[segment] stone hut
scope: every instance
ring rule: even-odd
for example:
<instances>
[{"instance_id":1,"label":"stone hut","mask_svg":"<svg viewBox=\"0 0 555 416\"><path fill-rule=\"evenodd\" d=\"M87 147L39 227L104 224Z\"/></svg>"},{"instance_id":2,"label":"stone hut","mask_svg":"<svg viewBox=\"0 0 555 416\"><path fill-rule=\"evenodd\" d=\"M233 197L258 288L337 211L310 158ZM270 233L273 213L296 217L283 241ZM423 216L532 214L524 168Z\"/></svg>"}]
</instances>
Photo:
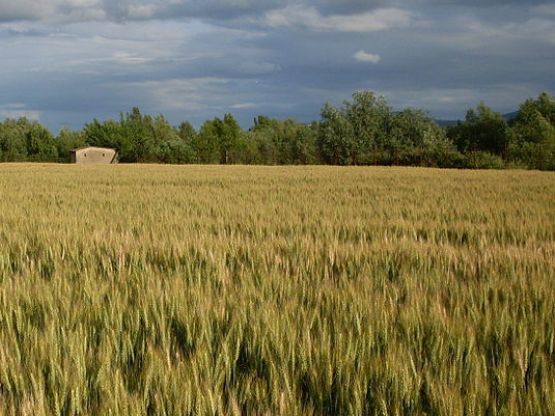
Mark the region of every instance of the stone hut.
<instances>
[{"instance_id":1,"label":"stone hut","mask_svg":"<svg viewBox=\"0 0 555 416\"><path fill-rule=\"evenodd\" d=\"M89 147L85 147L76 149L70 151L70 162L76 164L114 164L118 163L118 155L116 150L111 148Z\"/></svg>"}]
</instances>

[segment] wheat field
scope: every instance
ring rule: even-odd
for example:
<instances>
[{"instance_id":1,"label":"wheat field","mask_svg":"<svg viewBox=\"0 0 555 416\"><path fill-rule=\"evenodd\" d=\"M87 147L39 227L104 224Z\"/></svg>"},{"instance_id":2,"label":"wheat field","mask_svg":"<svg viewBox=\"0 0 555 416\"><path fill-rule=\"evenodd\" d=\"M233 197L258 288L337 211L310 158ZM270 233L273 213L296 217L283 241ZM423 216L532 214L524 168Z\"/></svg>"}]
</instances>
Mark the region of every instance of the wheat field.
<instances>
[{"instance_id":1,"label":"wheat field","mask_svg":"<svg viewBox=\"0 0 555 416\"><path fill-rule=\"evenodd\" d=\"M555 415L555 174L523 171L458 171L406 168L159 166L151 165L81 166L16 164L0 166L0 415Z\"/></svg>"}]
</instances>

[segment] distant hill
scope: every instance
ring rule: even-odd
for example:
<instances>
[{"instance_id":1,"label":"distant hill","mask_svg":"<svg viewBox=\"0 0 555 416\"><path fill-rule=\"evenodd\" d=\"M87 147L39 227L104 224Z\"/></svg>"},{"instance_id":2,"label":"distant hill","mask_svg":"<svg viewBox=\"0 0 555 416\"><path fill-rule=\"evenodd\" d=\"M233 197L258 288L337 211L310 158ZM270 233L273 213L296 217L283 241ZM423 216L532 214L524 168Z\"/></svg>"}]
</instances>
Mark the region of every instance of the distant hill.
<instances>
[{"instance_id":1,"label":"distant hill","mask_svg":"<svg viewBox=\"0 0 555 416\"><path fill-rule=\"evenodd\" d=\"M459 122L461 122L464 120L446 120L436 119L435 121L439 126L444 128L447 127L455 125ZM507 113L502 115L503 117L506 121L510 121L514 119L518 115L518 111L514 111L514 112Z\"/></svg>"},{"instance_id":2,"label":"distant hill","mask_svg":"<svg viewBox=\"0 0 555 416\"><path fill-rule=\"evenodd\" d=\"M440 127L444 128L449 127L455 125L462 120L444 120L436 119L435 121Z\"/></svg>"},{"instance_id":3,"label":"distant hill","mask_svg":"<svg viewBox=\"0 0 555 416\"><path fill-rule=\"evenodd\" d=\"M512 121L514 119L518 116L518 111L514 111L509 113L503 114L503 118L508 121Z\"/></svg>"}]
</instances>

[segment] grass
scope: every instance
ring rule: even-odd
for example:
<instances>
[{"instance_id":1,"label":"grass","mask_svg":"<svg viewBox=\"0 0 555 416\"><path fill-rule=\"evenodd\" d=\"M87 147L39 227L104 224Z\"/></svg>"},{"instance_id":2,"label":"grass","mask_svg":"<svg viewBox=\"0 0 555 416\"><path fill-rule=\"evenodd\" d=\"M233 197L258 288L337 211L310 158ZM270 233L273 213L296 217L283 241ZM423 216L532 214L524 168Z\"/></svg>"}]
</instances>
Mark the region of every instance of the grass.
<instances>
[{"instance_id":1,"label":"grass","mask_svg":"<svg viewBox=\"0 0 555 416\"><path fill-rule=\"evenodd\" d=\"M523 171L448 171L401 168L101 166L1 165L0 170L0 414L7 415L555 415L555 174Z\"/></svg>"}]
</instances>

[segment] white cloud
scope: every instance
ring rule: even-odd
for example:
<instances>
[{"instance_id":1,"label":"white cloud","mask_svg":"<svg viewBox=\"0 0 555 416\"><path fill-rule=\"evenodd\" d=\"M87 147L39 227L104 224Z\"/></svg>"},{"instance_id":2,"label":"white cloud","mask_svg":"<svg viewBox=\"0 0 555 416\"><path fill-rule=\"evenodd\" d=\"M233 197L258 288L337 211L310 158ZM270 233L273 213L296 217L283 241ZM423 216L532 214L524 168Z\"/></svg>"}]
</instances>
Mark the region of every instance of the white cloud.
<instances>
[{"instance_id":1,"label":"white cloud","mask_svg":"<svg viewBox=\"0 0 555 416\"><path fill-rule=\"evenodd\" d=\"M146 5L130 5L127 10L127 16L131 19L147 19L152 17L156 14L157 10L156 6L152 4L148 4Z\"/></svg>"},{"instance_id":2,"label":"white cloud","mask_svg":"<svg viewBox=\"0 0 555 416\"><path fill-rule=\"evenodd\" d=\"M270 11L266 13L263 20L265 24L273 28L286 27L303 27L314 30L323 31L350 32L370 32L384 30L396 27L406 27L413 21L413 15L411 12L397 8L384 8L365 13L346 15L334 15L324 16L314 7L310 7L299 5L294 6L290 6L277 10Z\"/></svg>"},{"instance_id":3,"label":"white cloud","mask_svg":"<svg viewBox=\"0 0 555 416\"><path fill-rule=\"evenodd\" d=\"M97 0L62 0L61 3L68 6L75 7L94 7L99 5L101 1Z\"/></svg>"},{"instance_id":4,"label":"white cloud","mask_svg":"<svg viewBox=\"0 0 555 416\"><path fill-rule=\"evenodd\" d=\"M370 63L375 64L381 61L381 56L377 54L369 53L363 50L360 50L353 55L354 59L360 62Z\"/></svg>"},{"instance_id":5,"label":"white cloud","mask_svg":"<svg viewBox=\"0 0 555 416\"><path fill-rule=\"evenodd\" d=\"M231 105L230 106L231 109L250 109L255 108L258 106L254 103L248 102L246 103L239 103Z\"/></svg>"}]
</instances>

